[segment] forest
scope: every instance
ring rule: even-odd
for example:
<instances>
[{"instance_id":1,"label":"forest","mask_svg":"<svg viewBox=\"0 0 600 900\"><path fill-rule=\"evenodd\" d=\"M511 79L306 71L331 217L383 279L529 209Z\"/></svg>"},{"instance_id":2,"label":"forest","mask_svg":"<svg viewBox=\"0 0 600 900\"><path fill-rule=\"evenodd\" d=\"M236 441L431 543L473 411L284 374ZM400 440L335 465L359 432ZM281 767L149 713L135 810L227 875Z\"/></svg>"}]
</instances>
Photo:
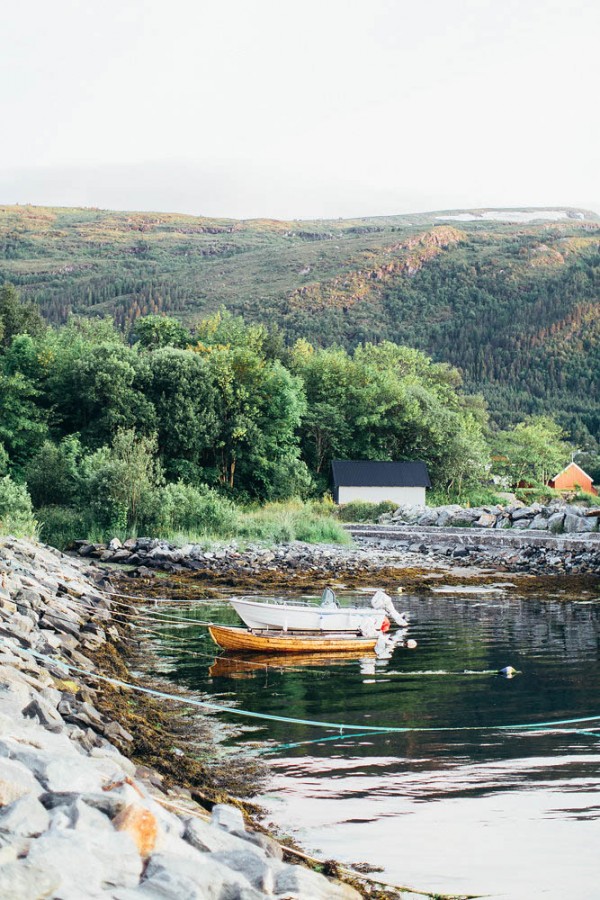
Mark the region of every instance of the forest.
<instances>
[{"instance_id":1,"label":"forest","mask_svg":"<svg viewBox=\"0 0 600 900\"><path fill-rule=\"evenodd\" d=\"M109 315L125 335L140 317L167 314L191 329L223 307L250 323L278 325L288 349L301 338L322 349L337 343L351 354L358 345L387 342L418 348L438 363L446 362L460 370L467 391L484 395L494 424L501 429L513 426L528 415L549 415L568 431L578 449L596 450L600 429L600 414L596 400L600 387L600 331L599 298L600 222L592 212L565 209L560 219L544 220L544 210L537 211L528 223L494 221L481 212L409 215L311 222L241 221L166 214L116 212L93 209L0 207L0 280L15 284L24 299L34 301L48 323L63 325L72 314L101 318Z\"/></svg>"},{"instance_id":2,"label":"forest","mask_svg":"<svg viewBox=\"0 0 600 900\"><path fill-rule=\"evenodd\" d=\"M480 501L493 497L493 471L509 485L523 478L542 483L568 460L572 450L561 427L548 417L532 417L503 432L492 428L483 396L465 393L460 372L446 362L436 362L420 350L386 341L358 344L352 351L336 344L318 348L302 337L289 345L279 327L248 323L224 309L198 322L191 330L172 317L152 315L138 319L124 332L109 318L72 317L63 325L47 325L34 302L21 298L13 285L0 287L0 521L4 530L29 532L38 527L43 538L62 545L75 538L116 534L205 534L265 539L343 540L343 533L331 516L332 504L326 499L332 458L419 459L426 461L438 500Z\"/></svg>"}]
</instances>

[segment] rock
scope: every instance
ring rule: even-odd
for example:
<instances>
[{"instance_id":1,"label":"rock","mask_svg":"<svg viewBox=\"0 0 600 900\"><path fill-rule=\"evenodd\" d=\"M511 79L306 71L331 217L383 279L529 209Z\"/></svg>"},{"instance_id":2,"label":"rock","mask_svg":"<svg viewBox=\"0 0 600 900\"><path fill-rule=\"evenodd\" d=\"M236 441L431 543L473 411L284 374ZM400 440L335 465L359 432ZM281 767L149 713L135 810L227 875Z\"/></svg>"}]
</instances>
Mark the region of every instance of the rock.
<instances>
[{"instance_id":1,"label":"rock","mask_svg":"<svg viewBox=\"0 0 600 900\"><path fill-rule=\"evenodd\" d=\"M22 715L28 718L37 718L40 723L50 731L56 732L60 732L65 724L62 717L56 709L38 695L22 710Z\"/></svg>"},{"instance_id":2,"label":"rock","mask_svg":"<svg viewBox=\"0 0 600 900\"><path fill-rule=\"evenodd\" d=\"M28 768L17 761L4 758L0 758L0 807L7 806L25 794L29 793L40 794L41 787Z\"/></svg>"},{"instance_id":3,"label":"rock","mask_svg":"<svg viewBox=\"0 0 600 900\"><path fill-rule=\"evenodd\" d=\"M217 860L228 868L241 873L246 877L252 886L265 893L270 894L274 893L275 877L273 869L266 860L249 851L227 851L211 854L211 862Z\"/></svg>"},{"instance_id":4,"label":"rock","mask_svg":"<svg viewBox=\"0 0 600 900\"><path fill-rule=\"evenodd\" d=\"M564 511L551 514L547 521L548 530L552 533L562 533L565 515Z\"/></svg>"},{"instance_id":5,"label":"rock","mask_svg":"<svg viewBox=\"0 0 600 900\"><path fill-rule=\"evenodd\" d=\"M142 806L137 806L130 804L117 814L112 823L117 831L126 831L133 839L141 856L145 858L151 854L154 849L158 833L158 824L154 815L150 810Z\"/></svg>"},{"instance_id":6,"label":"rock","mask_svg":"<svg viewBox=\"0 0 600 900\"><path fill-rule=\"evenodd\" d=\"M153 891L152 897L163 897L167 900L223 900L227 898L236 899L242 896L250 900L264 900L264 895L253 889L249 881L243 874L233 871L207 855L197 854L197 858L191 859L172 854L153 854L148 862L142 887L142 892Z\"/></svg>"},{"instance_id":7,"label":"rock","mask_svg":"<svg viewBox=\"0 0 600 900\"><path fill-rule=\"evenodd\" d=\"M438 525L438 513L437 509L433 508L428 510L422 515L421 515L417 521L417 524L421 527L430 527Z\"/></svg>"},{"instance_id":8,"label":"rock","mask_svg":"<svg viewBox=\"0 0 600 900\"><path fill-rule=\"evenodd\" d=\"M62 877L53 865L46 865L42 867L33 865L26 859L8 863L0 866L0 897L12 900L43 900L52 896L61 896L56 893L62 882Z\"/></svg>"},{"instance_id":9,"label":"rock","mask_svg":"<svg viewBox=\"0 0 600 900\"><path fill-rule=\"evenodd\" d=\"M75 791L95 794L101 792L104 780L99 771L89 765L85 765L83 761L81 765L73 765L73 759L64 757L51 760L45 768L42 779L48 791L57 792Z\"/></svg>"},{"instance_id":10,"label":"rock","mask_svg":"<svg viewBox=\"0 0 600 900\"><path fill-rule=\"evenodd\" d=\"M249 831L241 832L232 832L232 834L247 841L261 849L267 857L282 860L283 856L283 851L281 845L275 840L268 835L260 832Z\"/></svg>"},{"instance_id":11,"label":"rock","mask_svg":"<svg viewBox=\"0 0 600 900\"><path fill-rule=\"evenodd\" d=\"M48 812L35 796L28 792L0 810L0 831L14 835L30 837L40 834L46 830L50 820Z\"/></svg>"},{"instance_id":12,"label":"rock","mask_svg":"<svg viewBox=\"0 0 600 900\"><path fill-rule=\"evenodd\" d=\"M480 515L478 519L473 523L474 527L485 528L492 528L496 523L496 516L493 514L484 512Z\"/></svg>"},{"instance_id":13,"label":"rock","mask_svg":"<svg viewBox=\"0 0 600 900\"><path fill-rule=\"evenodd\" d=\"M108 545L108 549L112 551L117 551L122 549L123 545L121 541L115 537L110 540Z\"/></svg>"},{"instance_id":14,"label":"rock","mask_svg":"<svg viewBox=\"0 0 600 900\"><path fill-rule=\"evenodd\" d=\"M541 514L537 514L531 521L529 525L529 529L534 530L548 530L549 526L549 519Z\"/></svg>"},{"instance_id":15,"label":"rock","mask_svg":"<svg viewBox=\"0 0 600 900\"><path fill-rule=\"evenodd\" d=\"M212 808L211 824L224 829L229 832L240 831L245 831L245 824L243 816L240 810L236 807L226 804L217 804Z\"/></svg>"},{"instance_id":16,"label":"rock","mask_svg":"<svg viewBox=\"0 0 600 900\"><path fill-rule=\"evenodd\" d=\"M298 866L287 866L276 875L275 892L279 895L295 897L305 900L360 900L360 895L354 888L339 882L334 882L311 870Z\"/></svg>"},{"instance_id":17,"label":"rock","mask_svg":"<svg viewBox=\"0 0 600 900\"><path fill-rule=\"evenodd\" d=\"M564 515L563 530L566 533L584 533L592 530L592 527L589 521L584 517L568 512Z\"/></svg>"},{"instance_id":18,"label":"rock","mask_svg":"<svg viewBox=\"0 0 600 900\"><path fill-rule=\"evenodd\" d=\"M31 843L28 859L33 865L43 868L56 866L59 861L62 880L59 896L61 900L79 900L83 898L94 897L102 891L114 887L135 887L139 884L143 863L135 844L129 835L111 830L84 829L80 831L67 827L60 828L58 824Z\"/></svg>"},{"instance_id":19,"label":"rock","mask_svg":"<svg viewBox=\"0 0 600 900\"><path fill-rule=\"evenodd\" d=\"M245 830L234 834L224 829L208 823L196 817L190 817L185 823L184 839L196 849L202 852L221 852L228 851L232 852L248 850L248 835ZM264 854L263 848L251 841L252 845L256 847L256 852L259 856Z\"/></svg>"}]
</instances>

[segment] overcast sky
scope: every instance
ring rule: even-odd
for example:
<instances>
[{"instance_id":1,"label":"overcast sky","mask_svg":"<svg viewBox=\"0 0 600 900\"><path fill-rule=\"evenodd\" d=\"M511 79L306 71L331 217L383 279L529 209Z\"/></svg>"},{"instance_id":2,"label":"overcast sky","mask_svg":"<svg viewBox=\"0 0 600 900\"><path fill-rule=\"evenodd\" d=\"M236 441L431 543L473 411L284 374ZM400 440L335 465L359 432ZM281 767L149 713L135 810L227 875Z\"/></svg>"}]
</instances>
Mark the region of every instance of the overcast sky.
<instances>
[{"instance_id":1,"label":"overcast sky","mask_svg":"<svg viewBox=\"0 0 600 900\"><path fill-rule=\"evenodd\" d=\"M583 206L600 212L598 82L599 0L237 0L21 0L4 6L0 19L0 107L3 135L0 141L0 203L80 205L240 217L337 217L485 206Z\"/></svg>"}]
</instances>

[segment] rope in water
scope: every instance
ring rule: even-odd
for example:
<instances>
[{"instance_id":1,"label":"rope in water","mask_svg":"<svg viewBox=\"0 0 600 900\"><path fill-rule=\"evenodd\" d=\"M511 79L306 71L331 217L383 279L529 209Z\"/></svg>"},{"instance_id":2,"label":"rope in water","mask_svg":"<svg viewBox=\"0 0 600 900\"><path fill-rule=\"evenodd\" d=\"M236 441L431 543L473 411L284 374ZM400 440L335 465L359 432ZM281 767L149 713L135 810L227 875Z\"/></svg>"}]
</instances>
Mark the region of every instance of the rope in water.
<instances>
[{"instance_id":1,"label":"rope in water","mask_svg":"<svg viewBox=\"0 0 600 900\"><path fill-rule=\"evenodd\" d=\"M25 648L19 648L21 652L52 665L58 666L68 672L75 672L83 676L148 695L186 705L196 706L218 712L237 715L261 720L332 729L340 732L349 731L376 733L420 733L551 730L566 725L600 722L600 715L555 720L538 723L527 723L496 725L465 726L371 726L362 724L340 723L297 718L257 712L191 698L187 698L102 675ZM2 643L6 646L6 640L2 638Z\"/></svg>"}]
</instances>

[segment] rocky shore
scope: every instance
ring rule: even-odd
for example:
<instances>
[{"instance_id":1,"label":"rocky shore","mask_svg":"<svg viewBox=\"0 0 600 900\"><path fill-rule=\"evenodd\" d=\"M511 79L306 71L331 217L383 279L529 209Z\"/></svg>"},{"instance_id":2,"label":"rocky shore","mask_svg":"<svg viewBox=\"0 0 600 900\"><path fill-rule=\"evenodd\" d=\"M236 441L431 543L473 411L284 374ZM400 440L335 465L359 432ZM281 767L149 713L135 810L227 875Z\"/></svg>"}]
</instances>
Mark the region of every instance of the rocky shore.
<instances>
[{"instance_id":1,"label":"rocky shore","mask_svg":"<svg viewBox=\"0 0 600 900\"><path fill-rule=\"evenodd\" d=\"M377 525L346 526L354 541L353 546L314 545L295 542L270 548L256 545L242 549L234 542L212 550L201 544L177 545L166 540L146 538L131 539L122 543L116 538L107 543L76 542L73 549L76 554L102 564L123 566L127 576L150 579L159 571L186 576L198 584L207 583L249 588L272 587L318 587L340 582L350 587L364 584L371 578L410 585L414 579L425 581L432 572L480 578L482 571L540 575L572 574L600 576L600 534L597 530L598 516L585 516L585 510L528 507L519 515L516 510L485 514L513 524L494 527L476 527L478 510L462 510L463 519L454 518L451 525L426 525L415 507ZM568 531L554 532L559 519L567 523ZM546 524L546 528L530 528L539 516ZM577 529L570 526L570 518L579 522Z\"/></svg>"},{"instance_id":2,"label":"rocky shore","mask_svg":"<svg viewBox=\"0 0 600 900\"><path fill-rule=\"evenodd\" d=\"M258 900L264 896L305 900L360 897L352 887L303 867L284 862L282 848L274 840L249 828L239 807L216 802L210 812L194 802L190 791L168 783L159 773L130 758L137 742L124 724L105 712L93 674L101 672L97 659L119 636L105 574L82 560L73 559L40 544L0 538L0 897L22 900L97 898L164 900Z\"/></svg>"}]
</instances>

